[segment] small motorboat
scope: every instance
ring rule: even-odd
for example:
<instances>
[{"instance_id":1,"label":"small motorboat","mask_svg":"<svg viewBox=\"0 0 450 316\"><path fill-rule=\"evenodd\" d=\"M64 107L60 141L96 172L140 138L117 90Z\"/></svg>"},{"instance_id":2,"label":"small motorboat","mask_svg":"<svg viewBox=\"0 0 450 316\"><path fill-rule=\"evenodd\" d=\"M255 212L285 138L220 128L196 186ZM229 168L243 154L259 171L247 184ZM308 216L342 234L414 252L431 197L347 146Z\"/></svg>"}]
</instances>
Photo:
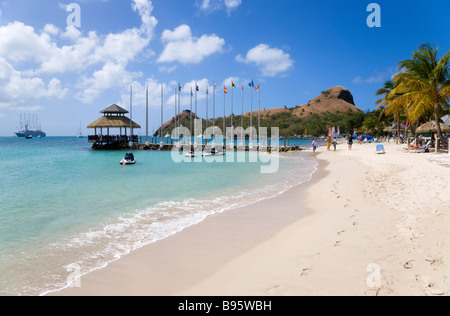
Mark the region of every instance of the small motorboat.
<instances>
[{"instance_id":1,"label":"small motorboat","mask_svg":"<svg viewBox=\"0 0 450 316\"><path fill-rule=\"evenodd\" d=\"M190 152L186 154L185 157L192 158L194 158L198 155L194 152Z\"/></svg>"},{"instance_id":2,"label":"small motorboat","mask_svg":"<svg viewBox=\"0 0 450 316\"><path fill-rule=\"evenodd\" d=\"M24 138L28 139L32 139L34 137L32 135L28 135Z\"/></svg>"},{"instance_id":3,"label":"small motorboat","mask_svg":"<svg viewBox=\"0 0 450 316\"><path fill-rule=\"evenodd\" d=\"M136 161L133 154L131 153L127 153L125 156L125 158L121 160L120 164L125 165L132 165L136 163Z\"/></svg>"},{"instance_id":4,"label":"small motorboat","mask_svg":"<svg viewBox=\"0 0 450 316\"><path fill-rule=\"evenodd\" d=\"M212 152L207 152L203 154L203 157L216 156L224 156L225 154L225 152L221 151L220 152L216 151L214 148L210 151Z\"/></svg>"}]
</instances>

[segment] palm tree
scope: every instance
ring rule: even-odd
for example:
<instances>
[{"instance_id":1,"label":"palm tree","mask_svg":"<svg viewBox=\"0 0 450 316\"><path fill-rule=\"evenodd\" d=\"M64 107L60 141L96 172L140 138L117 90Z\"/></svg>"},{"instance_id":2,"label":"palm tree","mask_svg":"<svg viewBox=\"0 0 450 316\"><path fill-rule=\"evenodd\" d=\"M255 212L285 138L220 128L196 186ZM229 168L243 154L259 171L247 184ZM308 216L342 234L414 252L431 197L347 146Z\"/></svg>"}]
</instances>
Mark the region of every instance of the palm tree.
<instances>
[{"instance_id":1,"label":"palm tree","mask_svg":"<svg viewBox=\"0 0 450 316\"><path fill-rule=\"evenodd\" d=\"M399 84L393 89L392 93L399 94L398 101L409 105L407 108L408 115L412 120L416 120L430 112L434 114L434 119L436 123L439 137L442 142L444 139L439 123L441 115L445 109L449 107L448 102L450 99L450 51L445 54L439 61L438 54L439 49L428 44L420 45L418 50L413 52L412 59L400 62L398 67L401 72L395 75L394 80Z\"/></svg>"},{"instance_id":2,"label":"palm tree","mask_svg":"<svg viewBox=\"0 0 450 316\"><path fill-rule=\"evenodd\" d=\"M397 125L397 136L401 135L400 134L400 119L401 115L405 112L405 108L404 103L398 101L399 94L394 92L400 82L389 80L384 83L384 87L378 90L376 93L377 96L385 96L375 102L378 106L377 110L384 107L380 114L380 120L383 115L388 115L392 114L393 115ZM397 137L397 145L399 142L399 137Z\"/></svg>"}]
</instances>

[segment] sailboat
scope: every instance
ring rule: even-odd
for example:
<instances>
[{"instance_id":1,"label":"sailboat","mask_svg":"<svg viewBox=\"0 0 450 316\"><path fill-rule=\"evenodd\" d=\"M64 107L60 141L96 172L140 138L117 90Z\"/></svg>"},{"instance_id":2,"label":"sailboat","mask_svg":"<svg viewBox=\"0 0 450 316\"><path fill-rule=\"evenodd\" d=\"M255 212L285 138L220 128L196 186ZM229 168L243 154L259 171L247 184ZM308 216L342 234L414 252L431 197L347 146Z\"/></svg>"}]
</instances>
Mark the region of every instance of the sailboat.
<instances>
[{"instance_id":1,"label":"sailboat","mask_svg":"<svg viewBox=\"0 0 450 316\"><path fill-rule=\"evenodd\" d=\"M77 139L78 138L83 138L82 132L82 128L81 125L82 125L80 121L79 135L78 133Z\"/></svg>"}]
</instances>

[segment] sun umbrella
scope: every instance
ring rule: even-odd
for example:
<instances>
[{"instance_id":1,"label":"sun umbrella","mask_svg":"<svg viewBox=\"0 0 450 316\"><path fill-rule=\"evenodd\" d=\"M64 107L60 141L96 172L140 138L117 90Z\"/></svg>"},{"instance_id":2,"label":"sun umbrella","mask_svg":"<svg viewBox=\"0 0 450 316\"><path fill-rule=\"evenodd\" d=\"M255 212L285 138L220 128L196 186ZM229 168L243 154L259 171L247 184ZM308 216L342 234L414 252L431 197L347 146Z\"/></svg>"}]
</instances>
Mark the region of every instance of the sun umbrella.
<instances>
[{"instance_id":1,"label":"sun umbrella","mask_svg":"<svg viewBox=\"0 0 450 316\"><path fill-rule=\"evenodd\" d=\"M445 116L441 118L441 119L445 125L450 126L450 115L445 115Z\"/></svg>"},{"instance_id":2,"label":"sun umbrella","mask_svg":"<svg viewBox=\"0 0 450 316\"><path fill-rule=\"evenodd\" d=\"M433 121L431 122L429 122L421 126L417 129L417 133L421 134L430 133L428 132L437 133L437 126L435 122ZM450 132L450 127L441 123L440 122L441 131L445 133Z\"/></svg>"}]
</instances>

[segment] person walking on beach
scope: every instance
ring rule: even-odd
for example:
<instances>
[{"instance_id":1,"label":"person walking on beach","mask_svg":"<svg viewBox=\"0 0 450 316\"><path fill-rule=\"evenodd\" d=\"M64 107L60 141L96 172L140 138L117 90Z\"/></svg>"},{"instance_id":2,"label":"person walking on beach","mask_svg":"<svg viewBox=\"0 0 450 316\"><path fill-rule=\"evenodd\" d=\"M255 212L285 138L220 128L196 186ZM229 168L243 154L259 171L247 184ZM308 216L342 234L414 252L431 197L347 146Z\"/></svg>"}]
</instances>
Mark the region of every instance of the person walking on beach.
<instances>
[{"instance_id":1,"label":"person walking on beach","mask_svg":"<svg viewBox=\"0 0 450 316\"><path fill-rule=\"evenodd\" d=\"M332 141L331 136L328 136L327 141L327 151L330 151L331 149Z\"/></svg>"},{"instance_id":2,"label":"person walking on beach","mask_svg":"<svg viewBox=\"0 0 450 316\"><path fill-rule=\"evenodd\" d=\"M347 137L348 143L348 149L351 150L352 150L353 142L353 137L351 133L349 133Z\"/></svg>"},{"instance_id":3,"label":"person walking on beach","mask_svg":"<svg viewBox=\"0 0 450 316\"><path fill-rule=\"evenodd\" d=\"M318 146L317 141L315 138L312 143L313 151L315 153L317 149Z\"/></svg>"},{"instance_id":4,"label":"person walking on beach","mask_svg":"<svg viewBox=\"0 0 450 316\"><path fill-rule=\"evenodd\" d=\"M337 139L338 138L334 137L332 142L334 149L335 152L337 149Z\"/></svg>"}]
</instances>

